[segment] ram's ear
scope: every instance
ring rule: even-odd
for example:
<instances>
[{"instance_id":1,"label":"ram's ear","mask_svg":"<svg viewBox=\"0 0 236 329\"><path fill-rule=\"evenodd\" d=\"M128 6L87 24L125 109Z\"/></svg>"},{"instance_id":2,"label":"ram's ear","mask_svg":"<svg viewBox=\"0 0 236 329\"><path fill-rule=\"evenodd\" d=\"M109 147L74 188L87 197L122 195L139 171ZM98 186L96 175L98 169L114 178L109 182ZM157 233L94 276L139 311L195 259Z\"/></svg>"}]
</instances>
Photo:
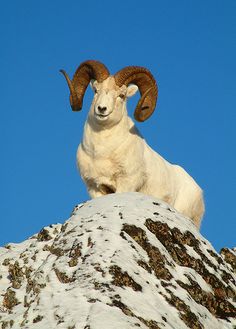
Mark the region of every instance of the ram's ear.
<instances>
[{"instance_id":1,"label":"ram's ear","mask_svg":"<svg viewBox=\"0 0 236 329\"><path fill-rule=\"evenodd\" d=\"M90 81L90 86L95 93L96 90L96 85L97 81L93 79Z\"/></svg>"},{"instance_id":2,"label":"ram's ear","mask_svg":"<svg viewBox=\"0 0 236 329\"><path fill-rule=\"evenodd\" d=\"M132 84L128 86L127 89L127 95L125 96L130 97L131 97L138 91L138 87L136 85Z\"/></svg>"}]
</instances>

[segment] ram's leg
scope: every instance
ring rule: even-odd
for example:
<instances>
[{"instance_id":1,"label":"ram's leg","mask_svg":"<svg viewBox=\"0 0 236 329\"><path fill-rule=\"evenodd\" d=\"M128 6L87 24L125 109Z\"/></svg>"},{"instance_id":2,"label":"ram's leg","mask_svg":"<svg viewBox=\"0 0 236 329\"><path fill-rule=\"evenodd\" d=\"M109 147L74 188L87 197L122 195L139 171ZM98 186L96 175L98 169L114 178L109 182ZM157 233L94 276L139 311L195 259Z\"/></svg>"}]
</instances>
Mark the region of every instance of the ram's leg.
<instances>
[{"instance_id":1,"label":"ram's leg","mask_svg":"<svg viewBox=\"0 0 236 329\"><path fill-rule=\"evenodd\" d=\"M204 202L203 195L204 194L200 193L194 204L194 209L193 214L194 212L193 219L194 222L198 228L199 230L200 228L201 223L205 210L205 206Z\"/></svg>"},{"instance_id":2,"label":"ram's leg","mask_svg":"<svg viewBox=\"0 0 236 329\"><path fill-rule=\"evenodd\" d=\"M137 180L123 177L123 179L121 179L118 181L117 182L116 193L132 192L136 192L140 191L140 184L136 184L134 183L138 181Z\"/></svg>"},{"instance_id":3,"label":"ram's leg","mask_svg":"<svg viewBox=\"0 0 236 329\"><path fill-rule=\"evenodd\" d=\"M103 195L100 191L93 189L88 189L88 192L91 197L91 198L95 198L99 197Z\"/></svg>"},{"instance_id":4,"label":"ram's leg","mask_svg":"<svg viewBox=\"0 0 236 329\"><path fill-rule=\"evenodd\" d=\"M101 196L104 195L96 186L97 185L91 184L87 184L87 190L89 194L91 197L92 198L96 198Z\"/></svg>"},{"instance_id":5,"label":"ram's leg","mask_svg":"<svg viewBox=\"0 0 236 329\"><path fill-rule=\"evenodd\" d=\"M184 215L192 219L198 229L200 229L201 221L204 214L204 210L205 210L203 197L202 192L201 190L198 191L193 193L191 190L188 194L188 196L190 196L192 192L192 197L187 200L185 199L187 198L179 197L177 198L174 205L175 209Z\"/></svg>"},{"instance_id":6,"label":"ram's leg","mask_svg":"<svg viewBox=\"0 0 236 329\"><path fill-rule=\"evenodd\" d=\"M93 185L89 185L87 186L89 195L93 198L99 197L102 196L113 193L115 193L115 188L113 186L105 184L100 184L99 186Z\"/></svg>"}]
</instances>

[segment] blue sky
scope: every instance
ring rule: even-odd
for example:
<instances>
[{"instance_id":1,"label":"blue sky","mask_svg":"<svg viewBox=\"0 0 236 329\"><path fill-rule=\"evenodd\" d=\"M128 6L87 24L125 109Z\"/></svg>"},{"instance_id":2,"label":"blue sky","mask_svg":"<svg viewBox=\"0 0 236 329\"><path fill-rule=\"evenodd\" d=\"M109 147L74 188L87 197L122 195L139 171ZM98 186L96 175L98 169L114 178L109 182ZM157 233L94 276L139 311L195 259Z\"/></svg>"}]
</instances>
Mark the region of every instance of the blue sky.
<instances>
[{"instance_id":1,"label":"blue sky","mask_svg":"<svg viewBox=\"0 0 236 329\"><path fill-rule=\"evenodd\" d=\"M77 172L75 160L76 149L81 140L84 124L92 96L91 89L86 92L83 111L74 114L69 108L67 84L58 69L64 68L71 76L82 61L89 59L101 60L113 73L126 65L136 65L148 67L155 77L159 87L159 98L156 110L150 119L137 125L149 144L169 161L183 166L196 180L205 192L206 211L201 231L217 250L226 246L231 247L236 245L235 202L236 176L235 170L236 76L236 4L235 0L179 1L144 1L134 0L114 2L110 1L48 1L12 0L1 3L0 20L1 41L0 64L1 68L0 131L1 168L0 173L0 218L1 222L0 245L10 242L20 242L49 224L63 221L69 217L74 205L88 199L86 189ZM131 117L137 98L129 101L128 107Z\"/></svg>"}]
</instances>

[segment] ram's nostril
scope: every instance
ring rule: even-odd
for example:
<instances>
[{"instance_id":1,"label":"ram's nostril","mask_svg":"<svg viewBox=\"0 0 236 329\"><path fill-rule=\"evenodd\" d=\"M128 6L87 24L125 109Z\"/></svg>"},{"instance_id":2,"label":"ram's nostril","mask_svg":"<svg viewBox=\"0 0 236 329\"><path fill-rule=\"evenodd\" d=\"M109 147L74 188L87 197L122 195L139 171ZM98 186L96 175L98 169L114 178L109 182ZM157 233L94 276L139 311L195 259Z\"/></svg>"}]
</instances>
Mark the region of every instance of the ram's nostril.
<instances>
[{"instance_id":1,"label":"ram's nostril","mask_svg":"<svg viewBox=\"0 0 236 329\"><path fill-rule=\"evenodd\" d=\"M103 107L99 106L98 107L99 112L104 113L106 111L107 107Z\"/></svg>"}]
</instances>

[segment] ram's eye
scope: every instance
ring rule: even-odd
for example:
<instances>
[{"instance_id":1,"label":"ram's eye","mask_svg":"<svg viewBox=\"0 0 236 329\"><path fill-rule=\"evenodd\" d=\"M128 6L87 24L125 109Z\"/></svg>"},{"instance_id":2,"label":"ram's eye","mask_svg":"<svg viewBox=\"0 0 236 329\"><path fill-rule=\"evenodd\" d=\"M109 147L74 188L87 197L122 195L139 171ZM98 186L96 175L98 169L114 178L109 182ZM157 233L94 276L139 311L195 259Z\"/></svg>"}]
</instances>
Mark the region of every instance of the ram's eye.
<instances>
[{"instance_id":1,"label":"ram's eye","mask_svg":"<svg viewBox=\"0 0 236 329\"><path fill-rule=\"evenodd\" d=\"M97 94L97 92L98 92L96 88L94 88L94 93Z\"/></svg>"},{"instance_id":2,"label":"ram's eye","mask_svg":"<svg viewBox=\"0 0 236 329\"><path fill-rule=\"evenodd\" d=\"M123 94L119 94L118 98L119 96L121 99L125 99L125 95Z\"/></svg>"}]
</instances>

